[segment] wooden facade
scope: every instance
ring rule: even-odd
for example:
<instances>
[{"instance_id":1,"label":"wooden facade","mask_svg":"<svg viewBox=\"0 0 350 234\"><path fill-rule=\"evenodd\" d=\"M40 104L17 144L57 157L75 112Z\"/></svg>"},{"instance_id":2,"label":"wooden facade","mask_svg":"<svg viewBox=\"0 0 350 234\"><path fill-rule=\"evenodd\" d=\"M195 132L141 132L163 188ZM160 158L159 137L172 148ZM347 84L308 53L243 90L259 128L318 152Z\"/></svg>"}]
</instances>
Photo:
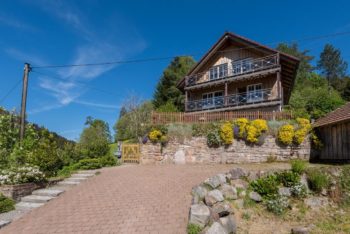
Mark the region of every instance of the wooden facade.
<instances>
[{"instance_id":1,"label":"wooden facade","mask_svg":"<svg viewBox=\"0 0 350 234\"><path fill-rule=\"evenodd\" d=\"M317 132L319 137L323 144L323 148L314 150L312 157L316 160L322 160L340 162L338 161L346 162L350 162L350 102L342 107L330 113L324 117L317 120L314 125L313 125Z\"/></svg>"},{"instance_id":2,"label":"wooden facade","mask_svg":"<svg viewBox=\"0 0 350 234\"><path fill-rule=\"evenodd\" d=\"M269 111L281 111L283 105L288 103L291 91L299 63L298 59L262 45L237 35L230 33L225 33L182 80L178 84L178 88L184 91L185 95L185 112L243 110L248 111L252 110Z\"/></svg>"}]
</instances>

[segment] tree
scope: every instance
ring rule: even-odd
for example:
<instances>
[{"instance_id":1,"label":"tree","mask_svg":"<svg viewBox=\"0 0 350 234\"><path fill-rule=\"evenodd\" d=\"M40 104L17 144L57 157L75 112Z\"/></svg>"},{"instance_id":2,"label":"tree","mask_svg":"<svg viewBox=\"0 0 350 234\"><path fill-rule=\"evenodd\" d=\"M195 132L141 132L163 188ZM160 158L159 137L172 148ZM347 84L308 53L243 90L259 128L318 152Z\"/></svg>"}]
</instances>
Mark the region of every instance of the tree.
<instances>
[{"instance_id":1,"label":"tree","mask_svg":"<svg viewBox=\"0 0 350 234\"><path fill-rule=\"evenodd\" d=\"M98 119L93 119L92 117L88 117L85 124L87 127L83 131L81 135L78 143L77 148L83 157L90 158L96 158L101 157L105 155L109 152L109 146L111 139L108 123Z\"/></svg>"},{"instance_id":2,"label":"tree","mask_svg":"<svg viewBox=\"0 0 350 234\"><path fill-rule=\"evenodd\" d=\"M326 77L330 85L339 91L342 82L337 81L345 76L345 75L347 68L347 62L346 62L342 59L340 50L335 48L335 47L330 44L326 44L322 52L321 52L319 61L317 63L317 68L320 70L322 75Z\"/></svg>"},{"instance_id":3,"label":"tree","mask_svg":"<svg viewBox=\"0 0 350 234\"><path fill-rule=\"evenodd\" d=\"M177 107L170 101L169 101L165 104L164 104L158 108L157 109L158 112L177 112L179 111Z\"/></svg>"},{"instance_id":4,"label":"tree","mask_svg":"<svg viewBox=\"0 0 350 234\"><path fill-rule=\"evenodd\" d=\"M300 59L300 61L298 70L295 83L296 86L303 85L303 83L307 78L308 74L314 70L314 68L311 64L311 60L312 61L314 57L309 55L308 56L309 50L306 50L300 51L297 44L295 43L289 45L284 43L280 43L277 47L277 50L291 55Z\"/></svg>"},{"instance_id":5,"label":"tree","mask_svg":"<svg viewBox=\"0 0 350 234\"><path fill-rule=\"evenodd\" d=\"M193 58L188 56L184 56L182 57L175 57L168 67L163 71L163 74L158 83L155 91L154 96L153 103L155 108L159 108L160 106L164 105L168 102L172 103L180 110L184 110L184 96L180 90L175 86L189 71L193 66L195 62Z\"/></svg>"},{"instance_id":6,"label":"tree","mask_svg":"<svg viewBox=\"0 0 350 234\"><path fill-rule=\"evenodd\" d=\"M153 106L152 102L148 101L144 101L140 98L136 96L130 96L125 102L123 106L126 110L126 114L125 114L118 119L114 127L116 133L115 138L117 140L131 140L129 139L139 140L147 133L149 126L151 122L151 113L153 110Z\"/></svg>"}]
</instances>

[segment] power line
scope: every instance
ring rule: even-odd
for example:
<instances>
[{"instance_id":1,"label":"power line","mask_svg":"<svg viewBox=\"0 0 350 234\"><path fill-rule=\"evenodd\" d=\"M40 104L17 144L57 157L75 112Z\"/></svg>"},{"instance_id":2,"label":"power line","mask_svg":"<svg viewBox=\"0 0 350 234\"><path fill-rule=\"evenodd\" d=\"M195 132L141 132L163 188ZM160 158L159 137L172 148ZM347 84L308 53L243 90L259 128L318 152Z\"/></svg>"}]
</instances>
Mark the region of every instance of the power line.
<instances>
[{"instance_id":1,"label":"power line","mask_svg":"<svg viewBox=\"0 0 350 234\"><path fill-rule=\"evenodd\" d=\"M192 53L192 54L173 56L161 57L147 58L143 59L127 60L122 60L105 62L97 63L72 64L60 65L54 65L36 66L32 66L32 68L38 68L36 69L45 68L62 68L75 67L94 66L113 65L117 64L138 63L154 61L166 60L175 58L176 57L194 56L195 55L202 54L200 53ZM343 31L345 32L340 32L336 33L328 34L317 36L308 37L300 39L295 40L291 40L288 42L299 42L317 40L327 38L335 37L350 34L350 31ZM255 46L249 46L232 49L229 50L217 51L218 53L223 52L231 51L235 51L254 48L265 47L262 45L259 45ZM273 43L265 43L265 45L273 45L281 42L275 42Z\"/></svg>"},{"instance_id":2,"label":"power line","mask_svg":"<svg viewBox=\"0 0 350 234\"><path fill-rule=\"evenodd\" d=\"M77 85L87 87L89 88L102 93L115 97L118 97L115 94L101 89L99 89L86 83L77 81L74 81L74 83L79 84ZM50 78L55 79L60 81L69 82L69 80L64 79L54 75L47 74L40 72L39 72L35 70L30 71L41 75L46 76Z\"/></svg>"},{"instance_id":3,"label":"power line","mask_svg":"<svg viewBox=\"0 0 350 234\"><path fill-rule=\"evenodd\" d=\"M0 101L0 105L4 102L11 93L21 84L22 80L23 79L19 79L13 87L2 97Z\"/></svg>"}]
</instances>

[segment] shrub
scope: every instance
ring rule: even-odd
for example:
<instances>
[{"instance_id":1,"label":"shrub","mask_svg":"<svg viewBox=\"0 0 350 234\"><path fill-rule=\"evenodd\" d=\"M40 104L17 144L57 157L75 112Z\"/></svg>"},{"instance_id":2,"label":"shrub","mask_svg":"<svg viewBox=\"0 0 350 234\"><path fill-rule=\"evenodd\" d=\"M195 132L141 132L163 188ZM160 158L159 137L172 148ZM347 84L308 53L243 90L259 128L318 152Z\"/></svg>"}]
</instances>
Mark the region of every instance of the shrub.
<instances>
[{"instance_id":1,"label":"shrub","mask_svg":"<svg viewBox=\"0 0 350 234\"><path fill-rule=\"evenodd\" d=\"M289 124L285 121L279 121L274 120L266 122L268 123L268 133L276 138L277 138L279 129L284 125Z\"/></svg>"},{"instance_id":2,"label":"shrub","mask_svg":"<svg viewBox=\"0 0 350 234\"><path fill-rule=\"evenodd\" d=\"M302 198L306 197L307 193L307 190L305 185L300 183L300 182L295 184L290 187L291 193L293 196L298 198Z\"/></svg>"},{"instance_id":3,"label":"shrub","mask_svg":"<svg viewBox=\"0 0 350 234\"><path fill-rule=\"evenodd\" d=\"M290 162L291 166L291 170L295 173L296 173L300 175L301 174L305 171L307 164L305 161L298 159L294 160L293 160Z\"/></svg>"},{"instance_id":4,"label":"shrub","mask_svg":"<svg viewBox=\"0 0 350 234\"><path fill-rule=\"evenodd\" d=\"M312 143L314 147L312 148L318 149L322 149L324 146L322 142L319 138L316 132L315 131L314 129L313 132L312 130L310 136L311 140L311 144Z\"/></svg>"},{"instance_id":5,"label":"shrub","mask_svg":"<svg viewBox=\"0 0 350 234\"><path fill-rule=\"evenodd\" d=\"M350 205L350 166L344 166L341 173L340 178L340 186L342 194L342 199L341 197L342 203L343 205L348 206Z\"/></svg>"},{"instance_id":6,"label":"shrub","mask_svg":"<svg viewBox=\"0 0 350 234\"><path fill-rule=\"evenodd\" d=\"M279 172L278 177L279 181L286 187L290 187L299 183L300 179L300 178L299 174L295 173L291 171L284 171L280 173Z\"/></svg>"},{"instance_id":7,"label":"shrub","mask_svg":"<svg viewBox=\"0 0 350 234\"><path fill-rule=\"evenodd\" d=\"M291 145L293 141L294 133L294 127L292 125L288 124L286 125L284 125L279 129L278 134L278 138L279 142L280 142L285 145Z\"/></svg>"},{"instance_id":8,"label":"shrub","mask_svg":"<svg viewBox=\"0 0 350 234\"><path fill-rule=\"evenodd\" d=\"M15 209L15 201L7 197L0 193L0 213L8 212Z\"/></svg>"},{"instance_id":9,"label":"shrub","mask_svg":"<svg viewBox=\"0 0 350 234\"><path fill-rule=\"evenodd\" d=\"M117 165L117 160L114 156L110 155L106 155L106 156L99 158L100 162L100 165L103 167L109 167Z\"/></svg>"},{"instance_id":10,"label":"shrub","mask_svg":"<svg viewBox=\"0 0 350 234\"><path fill-rule=\"evenodd\" d=\"M68 177L70 177L75 171L79 170L78 166L79 166L77 163L76 164L72 164L72 165L65 166L60 170L58 171L57 176L65 178Z\"/></svg>"},{"instance_id":11,"label":"shrub","mask_svg":"<svg viewBox=\"0 0 350 234\"><path fill-rule=\"evenodd\" d=\"M226 145L232 144L233 140L233 131L232 126L230 122L225 122L225 123L221 125L219 133L220 133L220 135L222 142Z\"/></svg>"},{"instance_id":12,"label":"shrub","mask_svg":"<svg viewBox=\"0 0 350 234\"><path fill-rule=\"evenodd\" d=\"M30 166L26 165L28 166L14 167L13 167L7 170L1 170L0 173L0 185L7 185L20 184L34 182L34 183L38 183L46 181L46 178L43 172L41 172L37 166Z\"/></svg>"},{"instance_id":13,"label":"shrub","mask_svg":"<svg viewBox=\"0 0 350 234\"><path fill-rule=\"evenodd\" d=\"M263 177L253 181L250 183L250 187L256 192L265 197L270 197L277 193L278 192L279 180L277 175L273 174L265 177Z\"/></svg>"},{"instance_id":14,"label":"shrub","mask_svg":"<svg viewBox=\"0 0 350 234\"><path fill-rule=\"evenodd\" d=\"M190 234L199 234L202 230L202 229L199 225L193 224L189 223L191 224L188 224L187 229L187 233Z\"/></svg>"},{"instance_id":15,"label":"shrub","mask_svg":"<svg viewBox=\"0 0 350 234\"><path fill-rule=\"evenodd\" d=\"M259 132L257 128L251 125L248 125L246 128L246 140L251 143L257 143L258 141Z\"/></svg>"},{"instance_id":16,"label":"shrub","mask_svg":"<svg viewBox=\"0 0 350 234\"><path fill-rule=\"evenodd\" d=\"M293 142L297 145L298 145L302 144L305 138L308 133L308 131L304 128L300 128L302 129L297 129L295 132Z\"/></svg>"},{"instance_id":17,"label":"shrub","mask_svg":"<svg viewBox=\"0 0 350 234\"><path fill-rule=\"evenodd\" d=\"M282 215L286 211L289 206L289 202L287 197L281 196L275 196L266 201L266 204L267 210L277 215Z\"/></svg>"},{"instance_id":18,"label":"shrub","mask_svg":"<svg viewBox=\"0 0 350 234\"><path fill-rule=\"evenodd\" d=\"M236 137L242 139L246 137L246 127L249 123L249 120L245 118L239 118L234 121L234 126L238 127L238 133Z\"/></svg>"},{"instance_id":19,"label":"shrub","mask_svg":"<svg viewBox=\"0 0 350 234\"><path fill-rule=\"evenodd\" d=\"M251 121L250 125L254 126L260 133L263 132L267 131L268 130L268 126L266 120L260 119L256 119L252 121Z\"/></svg>"},{"instance_id":20,"label":"shrub","mask_svg":"<svg viewBox=\"0 0 350 234\"><path fill-rule=\"evenodd\" d=\"M191 139L192 137L192 126L188 124L171 124L167 125L167 136L171 139L175 139L180 142L184 142L185 139Z\"/></svg>"},{"instance_id":21,"label":"shrub","mask_svg":"<svg viewBox=\"0 0 350 234\"><path fill-rule=\"evenodd\" d=\"M78 162L76 166L78 168L84 170L89 170L98 169L102 167L102 165L100 159L94 158L88 159L83 159Z\"/></svg>"},{"instance_id":22,"label":"shrub","mask_svg":"<svg viewBox=\"0 0 350 234\"><path fill-rule=\"evenodd\" d=\"M328 175L324 172L319 169L311 169L307 171L307 180L311 190L312 190L317 193L319 193L323 190L321 189L328 189L328 188L330 184L330 179Z\"/></svg>"},{"instance_id":23,"label":"shrub","mask_svg":"<svg viewBox=\"0 0 350 234\"><path fill-rule=\"evenodd\" d=\"M310 131L312 127L309 120L304 118L297 118L296 121L300 127L301 128L303 128L307 130L305 131Z\"/></svg>"},{"instance_id":24,"label":"shrub","mask_svg":"<svg viewBox=\"0 0 350 234\"><path fill-rule=\"evenodd\" d=\"M221 139L219 134L217 130L212 130L214 131L209 132L207 136L207 143L209 147L217 147L221 145Z\"/></svg>"},{"instance_id":25,"label":"shrub","mask_svg":"<svg viewBox=\"0 0 350 234\"><path fill-rule=\"evenodd\" d=\"M152 143L156 143L159 142L159 141L163 134L162 133L160 130L155 129L153 130L149 133L149 139L150 139Z\"/></svg>"}]
</instances>

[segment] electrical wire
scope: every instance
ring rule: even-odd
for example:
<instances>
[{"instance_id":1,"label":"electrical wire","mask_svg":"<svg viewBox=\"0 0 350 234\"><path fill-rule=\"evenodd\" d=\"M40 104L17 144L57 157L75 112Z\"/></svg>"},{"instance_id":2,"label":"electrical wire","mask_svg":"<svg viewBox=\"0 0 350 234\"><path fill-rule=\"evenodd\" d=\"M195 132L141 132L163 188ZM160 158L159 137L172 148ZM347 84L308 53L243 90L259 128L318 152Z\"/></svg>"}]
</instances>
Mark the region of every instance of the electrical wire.
<instances>
[{"instance_id":1,"label":"electrical wire","mask_svg":"<svg viewBox=\"0 0 350 234\"><path fill-rule=\"evenodd\" d=\"M14 86L10 88L10 89L0 100L0 106L8 97L18 86L22 81L22 79L19 79Z\"/></svg>"},{"instance_id":2,"label":"electrical wire","mask_svg":"<svg viewBox=\"0 0 350 234\"><path fill-rule=\"evenodd\" d=\"M32 68L40 69L43 68L61 68L76 67L95 66L112 65L117 64L138 63L154 61L166 60L176 58L174 57L179 57L192 56L200 54L201 53L191 53L193 54L183 55L173 56L161 57L147 58L143 59L127 60L122 60L105 62L97 63L72 64L60 65L54 65L36 66L32 66ZM335 37L350 34L350 31L343 31L345 32L340 32L336 33L317 36L309 37L304 38L296 40L292 40L289 42L299 42L317 40L327 38ZM216 51L217 53L224 52L241 50L248 49L263 47L265 46L263 45L259 45L255 46L249 46L238 48L228 50ZM272 43L267 43L264 45L270 45L279 43L280 42L276 42Z\"/></svg>"}]
</instances>

